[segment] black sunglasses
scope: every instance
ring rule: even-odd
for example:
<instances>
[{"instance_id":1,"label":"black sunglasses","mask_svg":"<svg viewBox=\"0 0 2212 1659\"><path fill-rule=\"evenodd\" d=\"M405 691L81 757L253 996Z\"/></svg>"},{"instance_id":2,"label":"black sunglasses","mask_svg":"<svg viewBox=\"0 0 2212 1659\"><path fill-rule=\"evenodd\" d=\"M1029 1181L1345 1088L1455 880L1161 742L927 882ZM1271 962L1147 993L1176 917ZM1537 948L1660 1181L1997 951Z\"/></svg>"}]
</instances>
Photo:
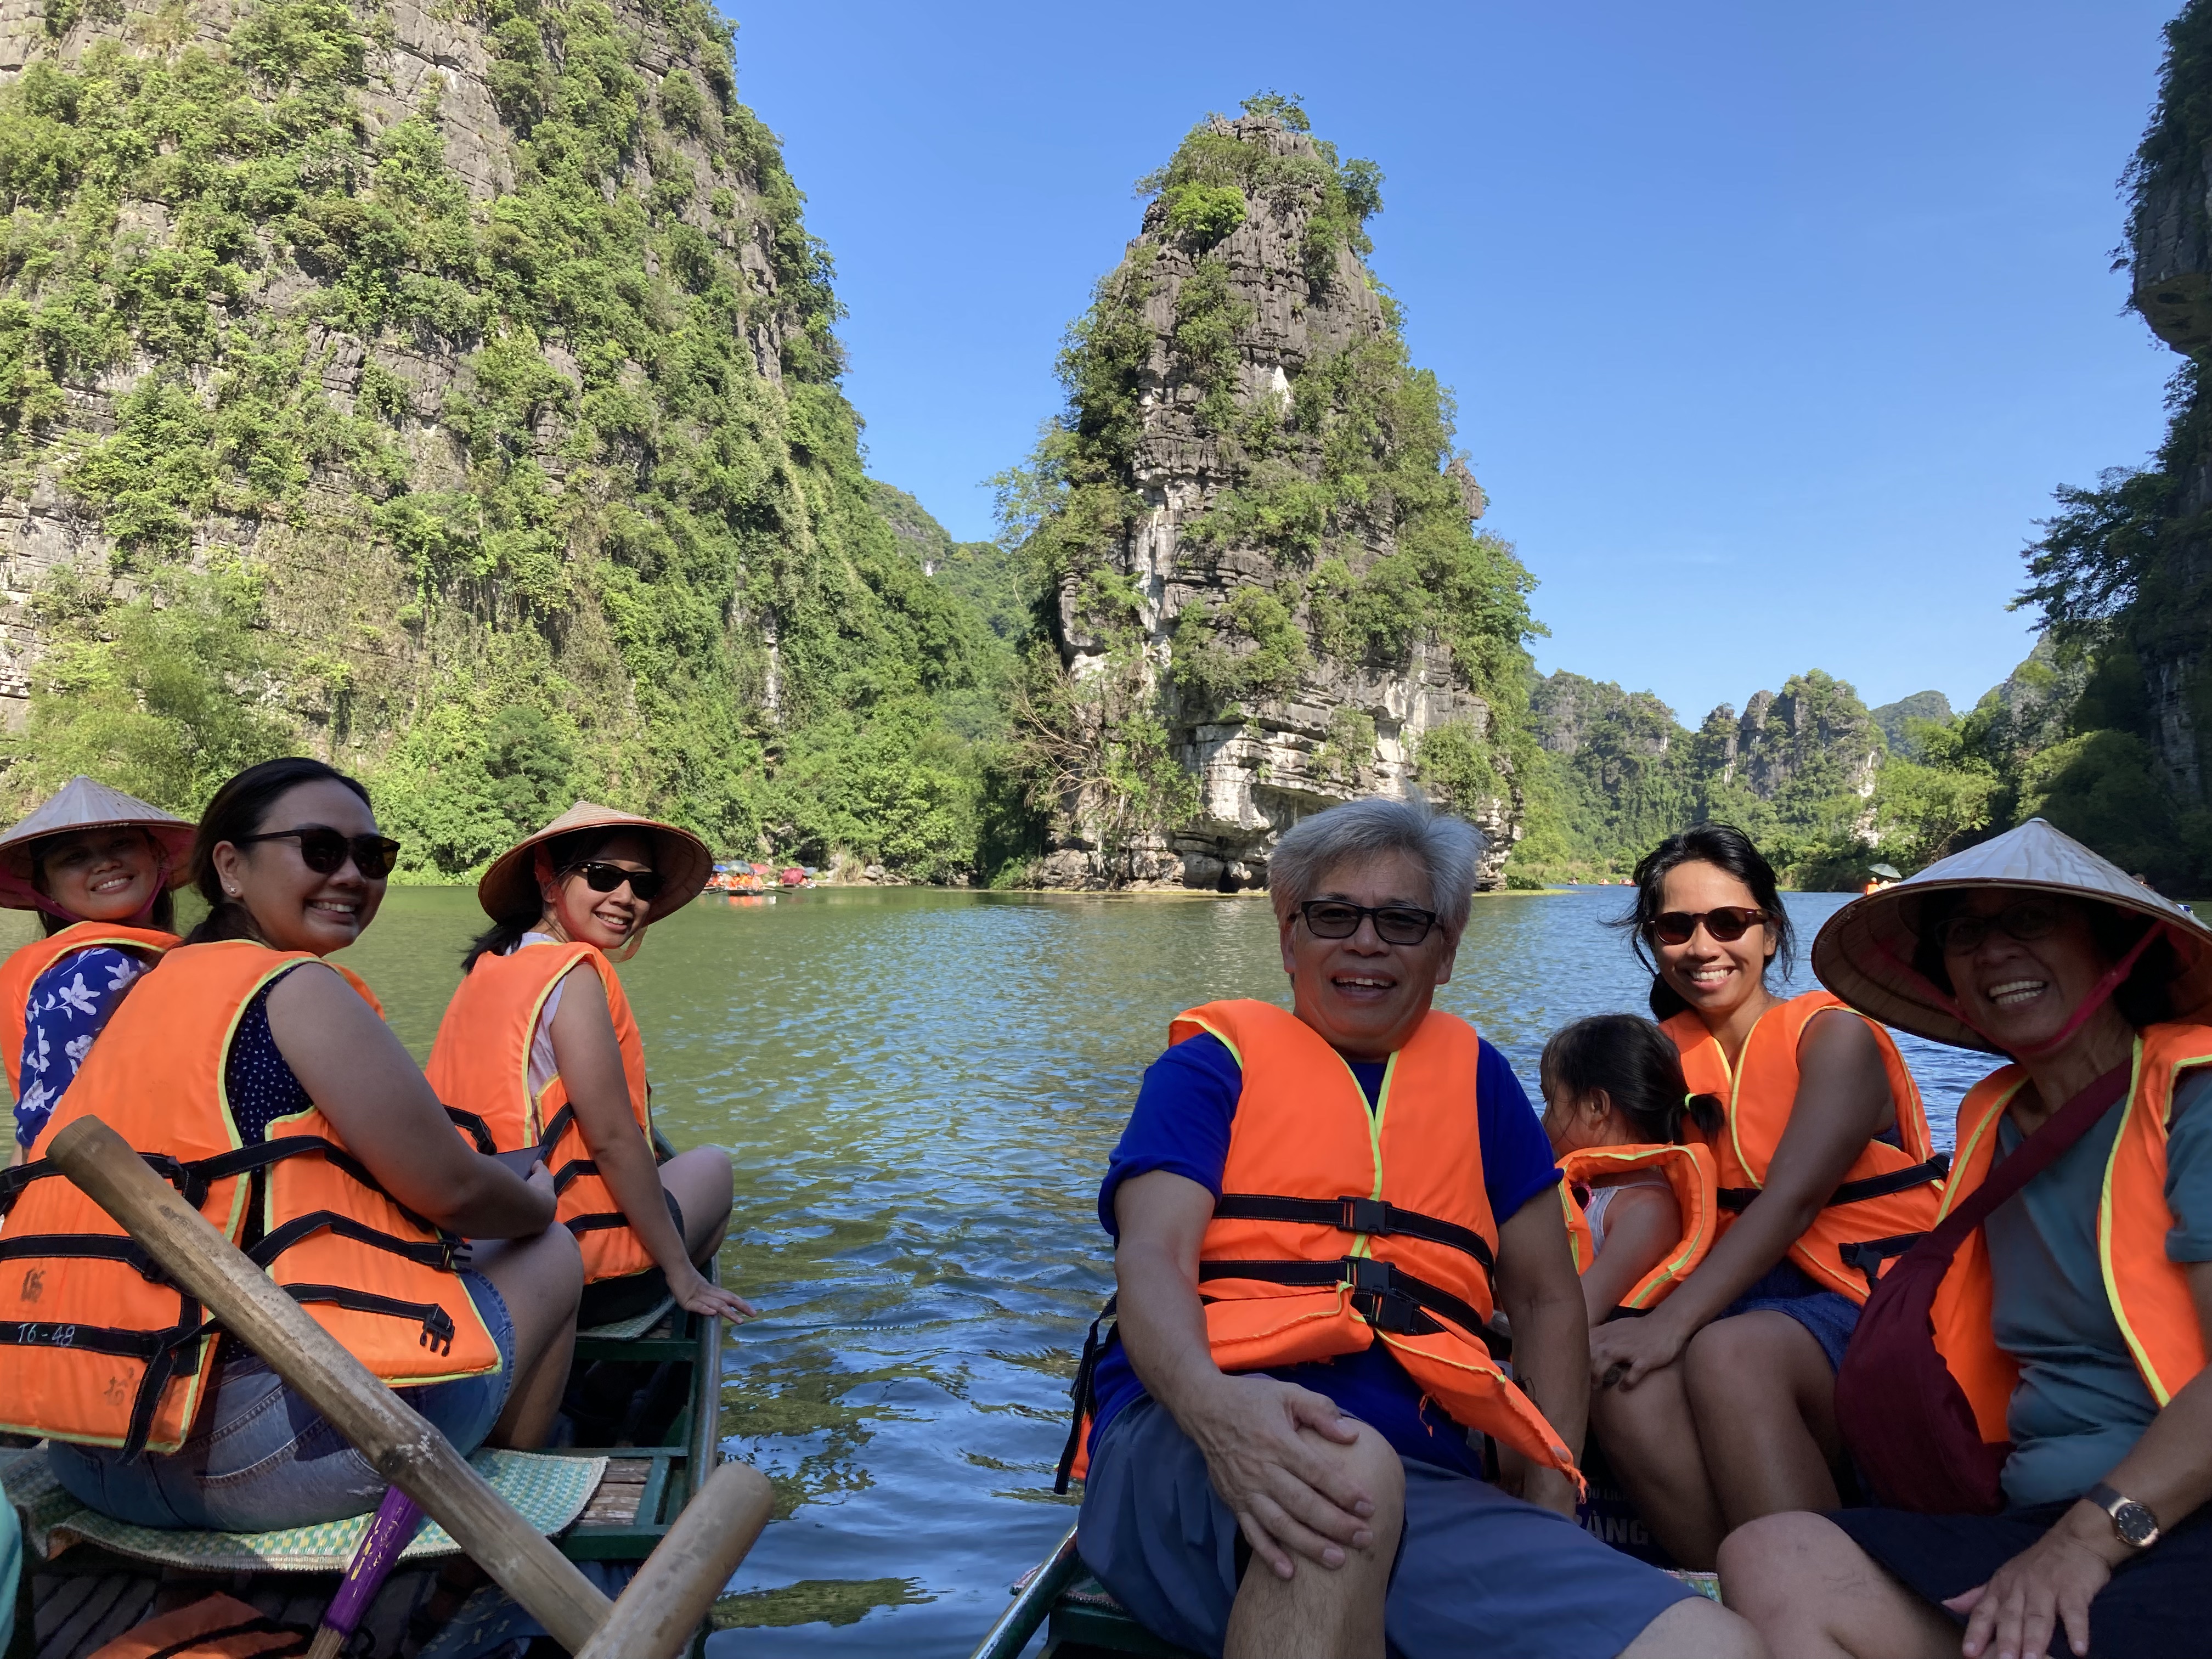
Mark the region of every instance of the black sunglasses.
<instances>
[{"instance_id":1,"label":"black sunglasses","mask_svg":"<svg viewBox=\"0 0 2212 1659\"><path fill-rule=\"evenodd\" d=\"M1372 918L1377 937L1384 943L1400 945L1420 945L1437 921L1436 913L1406 906L1365 907L1342 901L1315 900L1304 902L1298 908L1310 933L1316 938L1330 939L1347 939L1357 933L1364 918Z\"/></svg>"},{"instance_id":2,"label":"black sunglasses","mask_svg":"<svg viewBox=\"0 0 2212 1659\"><path fill-rule=\"evenodd\" d=\"M615 864L597 860L589 860L570 866L563 874L581 872L592 891L611 894L627 883L634 896L649 905L661 892L665 881L660 874L653 871L633 871Z\"/></svg>"},{"instance_id":3,"label":"black sunglasses","mask_svg":"<svg viewBox=\"0 0 2212 1659\"><path fill-rule=\"evenodd\" d=\"M2059 925L2060 911L2057 902L2039 898L2020 901L1991 915L1959 915L1946 917L1933 928L1935 942L1945 954L1963 955L1978 949L1993 932L2000 930L2017 941L2030 941L2049 936Z\"/></svg>"},{"instance_id":4,"label":"black sunglasses","mask_svg":"<svg viewBox=\"0 0 2212 1659\"><path fill-rule=\"evenodd\" d=\"M1741 938L1751 927L1763 924L1767 918L1765 911L1757 908L1719 907L1702 913L1666 912L1654 918L1650 925L1650 933L1658 941L1673 946L1688 943L1701 923L1711 938L1717 942L1732 942Z\"/></svg>"},{"instance_id":5,"label":"black sunglasses","mask_svg":"<svg viewBox=\"0 0 2212 1659\"><path fill-rule=\"evenodd\" d=\"M301 862L313 872L327 875L335 874L343 868L349 857L362 878L374 881L386 878L393 867L401 848L399 842L382 836L364 835L349 837L325 826L310 826L232 838L234 845L242 846L278 839L297 839Z\"/></svg>"}]
</instances>

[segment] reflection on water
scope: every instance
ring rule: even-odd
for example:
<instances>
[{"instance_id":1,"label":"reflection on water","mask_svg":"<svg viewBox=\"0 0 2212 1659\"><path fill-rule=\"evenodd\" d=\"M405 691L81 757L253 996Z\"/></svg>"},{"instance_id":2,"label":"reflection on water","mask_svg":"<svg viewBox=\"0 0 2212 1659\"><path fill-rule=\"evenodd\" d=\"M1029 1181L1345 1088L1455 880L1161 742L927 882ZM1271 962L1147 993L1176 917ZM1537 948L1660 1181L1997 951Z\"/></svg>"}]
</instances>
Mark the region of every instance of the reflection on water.
<instances>
[{"instance_id":1,"label":"reflection on water","mask_svg":"<svg viewBox=\"0 0 2212 1659\"><path fill-rule=\"evenodd\" d=\"M775 1626L776 1652L965 1655L1006 1602L1010 1581L1042 1556L1073 1516L1050 1492L1075 1351L1110 1278L1094 1209L1097 1182L1142 1073L1181 1007L1220 996L1279 997L1283 988L1270 912L1262 899L997 896L909 889L805 893L738 906L708 897L662 924L623 975L645 1035L660 1122L679 1146L717 1140L737 1156L737 1209L723 1276L768 1311L726 1351L725 1444L778 1480L778 1515L715 1612L720 1627ZM1625 907L1625 889L1480 901L1442 1003L1469 1018L1512 1058L1534 1097L1536 1056L1551 1030L1583 1013L1641 1006L1645 980L1605 920ZM347 963L375 987L404 1041L426 1054L478 911L465 890L399 889ZM1944 1145L1958 1099L1984 1062L1906 1039ZM1807 939L1841 896L1792 896L1790 907ZM760 1638L730 1637L714 1651L757 1650Z\"/></svg>"}]
</instances>

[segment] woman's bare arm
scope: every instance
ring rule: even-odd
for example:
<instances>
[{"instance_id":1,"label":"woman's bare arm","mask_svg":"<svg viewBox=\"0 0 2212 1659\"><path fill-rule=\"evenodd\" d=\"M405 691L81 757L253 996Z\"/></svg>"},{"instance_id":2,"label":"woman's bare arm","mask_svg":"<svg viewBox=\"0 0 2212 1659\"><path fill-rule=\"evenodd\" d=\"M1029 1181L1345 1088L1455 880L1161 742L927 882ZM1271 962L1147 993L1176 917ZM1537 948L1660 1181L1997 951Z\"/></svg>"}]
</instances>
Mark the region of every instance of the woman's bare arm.
<instances>
[{"instance_id":1,"label":"woman's bare arm","mask_svg":"<svg viewBox=\"0 0 2212 1659\"><path fill-rule=\"evenodd\" d=\"M555 1206L549 1186L532 1186L498 1161L471 1150L455 1129L416 1062L388 1026L337 973L317 963L288 971L270 992L267 1006L272 1037L299 1081L344 1143L397 1201L440 1227L471 1237L530 1237L552 1223Z\"/></svg>"}]
</instances>

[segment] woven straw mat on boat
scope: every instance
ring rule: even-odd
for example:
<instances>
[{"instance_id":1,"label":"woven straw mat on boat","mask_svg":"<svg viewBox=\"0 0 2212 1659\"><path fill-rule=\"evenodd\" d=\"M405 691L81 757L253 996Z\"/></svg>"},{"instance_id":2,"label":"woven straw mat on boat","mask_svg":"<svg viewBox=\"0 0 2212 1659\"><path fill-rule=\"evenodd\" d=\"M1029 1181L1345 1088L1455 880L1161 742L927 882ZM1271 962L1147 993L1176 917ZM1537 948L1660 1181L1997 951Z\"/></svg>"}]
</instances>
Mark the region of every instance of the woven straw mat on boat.
<instances>
[{"instance_id":1,"label":"woven straw mat on boat","mask_svg":"<svg viewBox=\"0 0 2212 1659\"><path fill-rule=\"evenodd\" d=\"M84 1507L52 1480L42 1447L0 1455L0 1485L21 1514L27 1539L41 1556L51 1558L80 1542L91 1542L130 1558L165 1565L207 1571L337 1572L344 1571L373 1518L369 1514L319 1524L252 1534L155 1529L120 1522ZM568 1527L581 1513L605 1472L607 1460L486 1449L469 1460L499 1495L541 1534L551 1535ZM436 1522L427 1522L400 1558L411 1559L460 1553L459 1544Z\"/></svg>"}]
</instances>

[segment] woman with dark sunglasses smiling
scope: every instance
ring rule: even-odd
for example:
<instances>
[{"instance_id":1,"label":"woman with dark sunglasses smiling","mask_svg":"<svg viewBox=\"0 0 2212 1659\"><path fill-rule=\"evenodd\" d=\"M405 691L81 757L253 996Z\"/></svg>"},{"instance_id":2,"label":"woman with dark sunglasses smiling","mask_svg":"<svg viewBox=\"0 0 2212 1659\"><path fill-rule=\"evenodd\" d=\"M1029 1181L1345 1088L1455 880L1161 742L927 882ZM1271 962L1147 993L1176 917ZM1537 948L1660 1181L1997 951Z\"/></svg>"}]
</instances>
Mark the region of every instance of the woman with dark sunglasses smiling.
<instances>
[{"instance_id":1,"label":"woman with dark sunglasses smiling","mask_svg":"<svg viewBox=\"0 0 2212 1659\"><path fill-rule=\"evenodd\" d=\"M1680 1051L1688 1089L1723 1101L1726 1123L1704 1139L1714 1152L1721 1186L1722 1231L1705 1258L1649 1317L1611 1321L1591 1335L1592 1423L1606 1454L1646 1522L1681 1565L1707 1569L1729 1528L1780 1510L1834 1508L1844 1461L1833 1409L1834 1375L1875 1274L1935 1219L1940 1178L1917 1091L1889 1034L1821 990L1785 1000L1766 983L1771 965L1789 966L1792 934L1771 868L1741 830L1709 823L1672 836L1638 864L1637 908L1622 921L1652 976L1650 1009Z\"/></svg>"},{"instance_id":2,"label":"woman with dark sunglasses smiling","mask_svg":"<svg viewBox=\"0 0 2212 1659\"><path fill-rule=\"evenodd\" d=\"M576 1245L553 1221L556 1195L543 1168L526 1177L465 1142L365 986L322 959L353 943L376 915L392 855L362 786L318 760L264 762L228 781L209 803L191 864L210 915L134 986L33 1150L33 1159L67 1122L95 1112L140 1152L205 1166L203 1212L463 1453L488 1439L532 1446L549 1431L567 1375L581 1271ZM79 1248L112 1225L64 1180L29 1181L3 1225L11 1271L0 1276L0 1421L51 1437L53 1473L82 1503L138 1525L255 1530L321 1522L373 1509L386 1484L372 1466L258 1359L223 1341L184 1346L173 1376L112 1345L117 1334L168 1339L198 1324L197 1306L125 1261ZM24 1343L29 1330L82 1332L109 1344Z\"/></svg>"},{"instance_id":3,"label":"woman with dark sunglasses smiling","mask_svg":"<svg viewBox=\"0 0 2212 1659\"><path fill-rule=\"evenodd\" d=\"M580 1318L585 1328L641 1315L672 1293L685 1310L738 1320L756 1310L700 1271L720 1247L732 1208L732 1172L727 1152L711 1145L677 1154L656 1169L643 1047L615 964L635 953L648 925L688 903L702 889L713 862L702 842L678 827L583 802L495 860L478 885L479 900L495 924L471 945L428 1065L428 1076L447 1103L480 1115L502 1152L540 1147L560 1188L560 1218L579 1237L587 1279Z\"/></svg>"}]
</instances>

